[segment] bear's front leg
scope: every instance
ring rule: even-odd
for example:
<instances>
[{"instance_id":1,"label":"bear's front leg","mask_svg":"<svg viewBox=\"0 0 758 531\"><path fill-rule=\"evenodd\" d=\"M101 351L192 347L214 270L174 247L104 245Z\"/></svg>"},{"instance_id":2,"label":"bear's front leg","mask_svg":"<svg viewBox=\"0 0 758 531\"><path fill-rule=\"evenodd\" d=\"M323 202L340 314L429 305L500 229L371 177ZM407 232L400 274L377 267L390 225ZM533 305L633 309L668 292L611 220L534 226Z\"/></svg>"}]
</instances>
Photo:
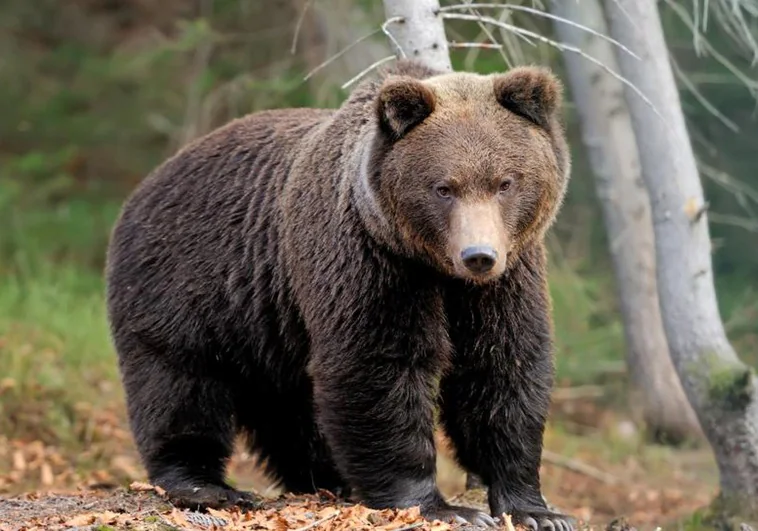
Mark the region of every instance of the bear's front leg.
<instances>
[{"instance_id":1,"label":"bear's front leg","mask_svg":"<svg viewBox=\"0 0 758 531\"><path fill-rule=\"evenodd\" d=\"M549 305L542 250L534 249L522 256L521 261L501 279L491 284L479 286L454 282L446 293L446 305L454 351L453 366L441 382L442 421L456 449L457 458L463 467L480 476L487 488L492 516L508 514L517 522L535 529L566 531L573 529L571 518L549 511L542 496L539 472L544 432L553 380L553 369Z\"/></svg>"},{"instance_id":2,"label":"bear's front leg","mask_svg":"<svg viewBox=\"0 0 758 531\"><path fill-rule=\"evenodd\" d=\"M331 450L334 462L356 496L369 507L380 509L419 506L424 518L494 527L495 521L488 515L478 510L448 505L436 486L436 455L434 441L434 412L437 381L449 347L441 316L442 299L426 300L423 294L416 293L406 301L396 297L387 301L383 311L368 311L365 304L355 306L360 312L344 312L332 321L340 324L333 329L324 327L311 333L312 357L308 368L313 380L317 419ZM428 307L440 309L435 316L428 316Z\"/></svg>"}]
</instances>

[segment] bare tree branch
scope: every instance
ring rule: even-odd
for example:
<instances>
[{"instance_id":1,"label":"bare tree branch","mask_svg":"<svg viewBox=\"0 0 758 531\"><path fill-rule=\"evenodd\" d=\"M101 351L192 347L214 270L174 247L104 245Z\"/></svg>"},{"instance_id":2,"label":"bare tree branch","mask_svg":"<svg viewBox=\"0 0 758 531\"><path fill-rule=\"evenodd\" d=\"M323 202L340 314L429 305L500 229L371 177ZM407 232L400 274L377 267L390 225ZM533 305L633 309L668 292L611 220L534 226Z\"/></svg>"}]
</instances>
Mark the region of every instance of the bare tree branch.
<instances>
[{"instance_id":1,"label":"bare tree branch","mask_svg":"<svg viewBox=\"0 0 758 531\"><path fill-rule=\"evenodd\" d=\"M390 19L384 22L381 27L362 37L356 40L315 67L304 77L304 81L306 81L312 77L316 73L336 60L358 44L370 38L380 32L383 32L392 38L386 31L386 26L390 24L401 20L398 16L393 19Z\"/></svg>"},{"instance_id":2,"label":"bare tree branch","mask_svg":"<svg viewBox=\"0 0 758 531\"><path fill-rule=\"evenodd\" d=\"M375 62L360 72L355 76L346 82L340 87L343 89L345 89L359 80L369 73L383 64L384 64L392 60L398 59L395 55L391 55L383 58Z\"/></svg>"},{"instance_id":3,"label":"bare tree branch","mask_svg":"<svg viewBox=\"0 0 758 531\"><path fill-rule=\"evenodd\" d=\"M311 4L315 0L306 0L302 10L298 18L291 46L291 54L295 55L298 40L301 32L303 23L307 12Z\"/></svg>"},{"instance_id":4,"label":"bare tree branch","mask_svg":"<svg viewBox=\"0 0 758 531\"><path fill-rule=\"evenodd\" d=\"M479 22L479 26L483 33L489 38L491 42L497 42L497 41L487 25L482 22ZM500 54L508 68L512 68L512 63L510 59L503 48L501 46L500 50ZM467 6L470 14L478 16L481 15L472 6L471 0L464 0L464 6Z\"/></svg>"},{"instance_id":5,"label":"bare tree branch","mask_svg":"<svg viewBox=\"0 0 758 531\"><path fill-rule=\"evenodd\" d=\"M451 41L447 44L452 48L472 48L491 49L502 50L503 46L501 44L493 43L466 42L461 42Z\"/></svg>"},{"instance_id":6,"label":"bare tree branch","mask_svg":"<svg viewBox=\"0 0 758 531\"><path fill-rule=\"evenodd\" d=\"M758 81L752 79L745 74L735 65L719 52L708 40L702 37L702 47L715 59L723 66L727 69L740 81L747 87L753 97L758 99ZM694 22L687 11L681 6L673 0L663 0L680 19L684 23L689 27L692 32L698 32Z\"/></svg>"},{"instance_id":7,"label":"bare tree branch","mask_svg":"<svg viewBox=\"0 0 758 531\"><path fill-rule=\"evenodd\" d=\"M709 220L715 223L719 223L739 227L749 231L758 233L758 221L753 220L729 214L721 214L713 212L709 212Z\"/></svg>"},{"instance_id":8,"label":"bare tree branch","mask_svg":"<svg viewBox=\"0 0 758 531\"><path fill-rule=\"evenodd\" d=\"M515 33L520 33L551 46L561 51L565 51L578 54L587 60L600 67L615 78L623 83L636 93L654 112L662 121L664 127L668 127L660 112L655 107L647 96L637 87L625 78L608 67L600 61L586 53L577 47L556 41L532 31L521 28L517 26L499 21L491 17L471 15L456 13L444 13L442 18L449 19L468 20L477 22L479 21L493 25Z\"/></svg>"},{"instance_id":9,"label":"bare tree branch","mask_svg":"<svg viewBox=\"0 0 758 531\"><path fill-rule=\"evenodd\" d=\"M717 107L708 100L702 93L697 86L678 65L673 54L669 54L673 70L677 78L693 95L703 107L727 127L735 133L739 132L739 127L732 121L727 118L724 114L719 111Z\"/></svg>"},{"instance_id":10,"label":"bare tree branch","mask_svg":"<svg viewBox=\"0 0 758 531\"><path fill-rule=\"evenodd\" d=\"M544 461L590 477L607 484L615 484L619 482L617 478L590 465L580 461L566 457L548 450L543 450L542 456Z\"/></svg>"},{"instance_id":11,"label":"bare tree branch","mask_svg":"<svg viewBox=\"0 0 758 531\"><path fill-rule=\"evenodd\" d=\"M715 0L713 3L705 1L703 32L707 29L707 19L709 6L712 6L715 14L722 26L730 35L736 43L746 49L752 56L752 65L755 65L758 60L758 45L754 31L750 27L744 15L743 11L753 18L758 18L758 2L755 0Z\"/></svg>"},{"instance_id":12,"label":"bare tree branch","mask_svg":"<svg viewBox=\"0 0 758 531\"><path fill-rule=\"evenodd\" d=\"M758 191L747 184L726 173L711 166L701 161L697 161L701 173L734 193L746 196L758 205Z\"/></svg>"},{"instance_id":13,"label":"bare tree branch","mask_svg":"<svg viewBox=\"0 0 758 531\"><path fill-rule=\"evenodd\" d=\"M388 29L388 26L393 23L403 22L404 19L401 17L393 17L386 20L381 26L381 30L393 44L403 57L408 57L402 47Z\"/></svg>"},{"instance_id":14,"label":"bare tree branch","mask_svg":"<svg viewBox=\"0 0 758 531\"><path fill-rule=\"evenodd\" d=\"M625 46L614 39L577 22L543 11L525 6L510 4L480 3L473 3L471 4L466 4L446 6L441 8L441 12L457 11L466 8L508 9L525 12L564 23L591 34L599 38L611 43L637 59L641 59L635 53Z\"/></svg>"}]
</instances>

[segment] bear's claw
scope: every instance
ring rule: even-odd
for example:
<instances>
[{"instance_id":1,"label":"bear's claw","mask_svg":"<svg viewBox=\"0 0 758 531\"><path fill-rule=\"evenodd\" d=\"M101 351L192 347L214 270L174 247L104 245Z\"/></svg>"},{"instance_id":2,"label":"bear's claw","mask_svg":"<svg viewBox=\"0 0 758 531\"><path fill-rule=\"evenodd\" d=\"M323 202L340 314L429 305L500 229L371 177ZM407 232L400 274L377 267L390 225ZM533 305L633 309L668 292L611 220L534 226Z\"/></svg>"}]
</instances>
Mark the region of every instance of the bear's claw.
<instances>
[{"instance_id":1,"label":"bear's claw","mask_svg":"<svg viewBox=\"0 0 758 531\"><path fill-rule=\"evenodd\" d=\"M451 505L444 505L446 506L436 507L422 511L424 518L428 520L439 520L444 522L465 525L467 524L483 528L492 527L497 527L496 520L489 515L479 510L471 508Z\"/></svg>"},{"instance_id":2,"label":"bear's claw","mask_svg":"<svg viewBox=\"0 0 758 531\"><path fill-rule=\"evenodd\" d=\"M569 519L558 515L550 516L540 516L538 520L531 516L525 515L519 518L514 518L514 523L520 523L534 531L575 531L575 528Z\"/></svg>"},{"instance_id":3,"label":"bear's claw","mask_svg":"<svg viewBox=\"0 0 758 531\"><path fill-rule=\"evenodd\" d=\"M258 509L262 503L252 494L234 489L230 487L210 484L195 486L185 486L166 489L167 498L176 507L196 510L219 509L235 506L245 509Z\"/></svg>"}]
</instances>

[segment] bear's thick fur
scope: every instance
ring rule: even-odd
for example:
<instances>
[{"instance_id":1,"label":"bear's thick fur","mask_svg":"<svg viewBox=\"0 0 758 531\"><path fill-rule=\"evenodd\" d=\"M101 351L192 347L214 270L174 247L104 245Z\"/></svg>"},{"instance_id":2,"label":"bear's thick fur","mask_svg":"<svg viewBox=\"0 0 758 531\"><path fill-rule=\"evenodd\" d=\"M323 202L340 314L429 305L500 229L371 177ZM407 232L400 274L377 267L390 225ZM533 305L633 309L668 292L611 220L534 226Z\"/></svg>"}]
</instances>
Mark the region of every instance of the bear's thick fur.
<instances>
[{"instance_id":1,"label":"bear's thick fur","mask_svg":"<svg viewBox=\"0 0 758 531\"><path fill-rule=\"evenodd\" d=\"M412 61L400 61L377 79L363 82L337 110L295 109L260 112L238 119L193 142L152 172L126 202L112 234L107 267L107 303L133 433L150 478L180 506L213 507L254 501L225 483L225 466L237 433L249 434L251 447L289 491L310 492L320 488L351 493L371 507L420 506L424 516L493 525L493 518L475 510L447 505L436 488L434 432L436 410L462 465L487 485L492 516L509 513L518 521L561 529L569 521L548 511L541 496L539 464L553 375L550 310L543 239L563 200L571 163L560 123L561 85L546 69L525 66L500 75L440 74Z\"/></svg>"}]
</instances>

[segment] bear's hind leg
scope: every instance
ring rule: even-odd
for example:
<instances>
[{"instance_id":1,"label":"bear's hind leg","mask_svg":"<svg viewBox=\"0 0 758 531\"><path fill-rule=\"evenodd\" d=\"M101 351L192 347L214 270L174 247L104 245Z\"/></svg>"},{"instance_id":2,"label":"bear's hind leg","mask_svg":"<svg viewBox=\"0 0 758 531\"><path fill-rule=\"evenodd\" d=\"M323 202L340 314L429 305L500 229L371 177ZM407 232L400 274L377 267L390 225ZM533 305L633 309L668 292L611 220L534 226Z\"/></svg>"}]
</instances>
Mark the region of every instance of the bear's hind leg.
<instances>
[{"instance_id":1,"label":"bear's hind leg","mask_svg":"<svg viewBox=\"0 0 758 531\"><path fill-rule=\"evenodd\" d=\"M252 495L232 489L224 480L226 462L232 453L234 434L232 399L228 384L202 371L195 371L172 363L169 356L159 355L148 350L130 345L128 357L123 357L121 366L131 427L141 456L151 482L165 490L169 500L176 506L194 509L219 508L234 505L251 507L257 505ZM182 359L191 360L196 355L187 353Z\"/></svg>"},{"instance_id":2,"label":"bear's hind leg","mask_svg":"<svg viewBox=\"0 0 758 531\"><path fill-rule=\"evenodd\" d=\"M328 448L316 425L310 383L304 383L297 388L282 392L269 389L263 393L264 385L248 386L248 390L242 396L238 410L242 427L250 434L250 450L259 454L260 459L266 463L267 472L280 481L285 490L296 494L313 493L323 489L342 497L350 496L349 489L336 469ZM244 408L245 403L267 403L276 405L270 408ZM259 391L250 397L250 387Z\"/></svg>"}]
</instances>

